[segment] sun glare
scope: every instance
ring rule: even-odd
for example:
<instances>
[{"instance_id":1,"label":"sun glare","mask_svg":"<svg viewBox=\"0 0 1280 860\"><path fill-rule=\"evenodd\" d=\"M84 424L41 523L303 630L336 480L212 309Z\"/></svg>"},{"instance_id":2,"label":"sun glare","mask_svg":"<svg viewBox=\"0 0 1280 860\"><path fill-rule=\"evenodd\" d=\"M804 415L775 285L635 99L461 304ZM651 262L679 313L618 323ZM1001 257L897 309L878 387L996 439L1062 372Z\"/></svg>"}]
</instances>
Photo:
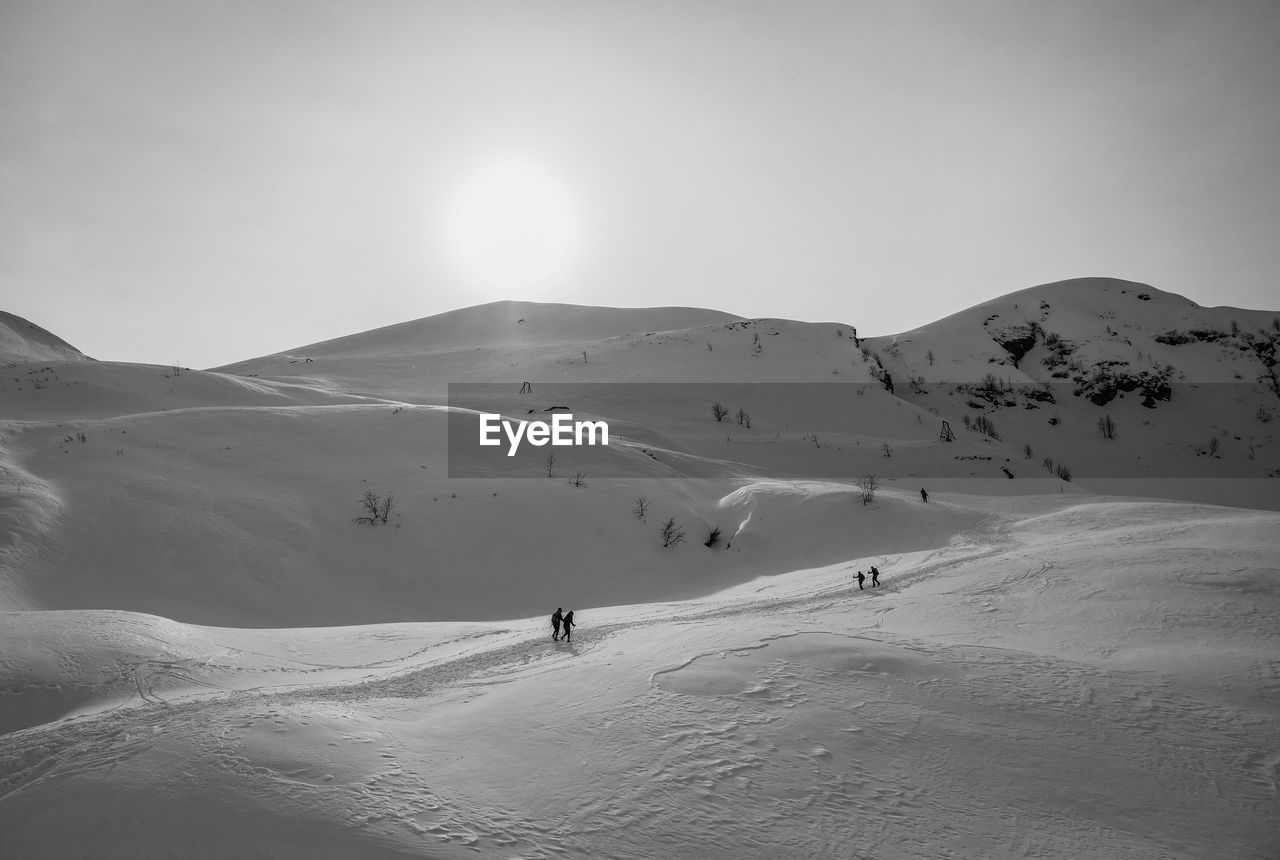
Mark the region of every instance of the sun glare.
<instances>
[{"instance_id":1,"label":"sun glare","mask_svg":"<svg viewBox=\"0 0 1280 860\"><path fill-rule=\"evenodd\" d=\"M452 216L453 241L461 265L469 275L487 284L507 288L527 287L546 279L564 266L572 249L575 231L567 193L552 175L534 165L515 160L491 165L477 173L463 186Z\"/></svg>"}]
</instances>

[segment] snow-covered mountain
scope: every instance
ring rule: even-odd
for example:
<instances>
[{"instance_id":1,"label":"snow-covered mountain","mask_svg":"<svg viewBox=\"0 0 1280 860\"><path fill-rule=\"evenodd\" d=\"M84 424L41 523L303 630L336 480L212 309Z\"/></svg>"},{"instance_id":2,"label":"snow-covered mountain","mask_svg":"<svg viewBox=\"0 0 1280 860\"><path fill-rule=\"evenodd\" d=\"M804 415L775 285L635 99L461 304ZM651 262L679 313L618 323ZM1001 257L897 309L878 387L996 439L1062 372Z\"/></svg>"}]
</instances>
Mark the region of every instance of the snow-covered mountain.
<instances>
[{"instance_id":1,"label":"snow-covered mountain","mask_svg":"<svg viewBox=\"0 0 1280 860\"><path fill-rule=\"evenodd\" d=\"M1253 487L1257 495L1213 496L1222 489L1196 481L1231 476L1249 480L1280 477L1274 418L1280 417L1280 381L1276 369L1280 337L1280 313L1227 308L1203 308L1182 297L1136 283L1106 279L1082 279L1036 287L993 300L911 332L871 340L870 344L902 397L974 432L992 433L1019 453L1011 462L990 461L1017 474L1065 471L1097 492L1141 492L1181 498L1275 506L1267 481L1243 481L1237 488Z\"/></svg>"},{"instance_id":2,"label":"snow-covered mountain","mask_svg":"<svg viewBox=\"0 0 1280 860\"><path fill-rule=\"evenodd\" d=\"M0 311L0 369L42 361L80 361L91 360L74 347L46 330L16 315Z\"/></svg>"},{"instance_id":3,"label":"snow-covered mountain","mask_svg":"<svg viewBox=\"0 0 1280 860\"><path fill-rule=\"evenodd\" d=\"M802 323L689 308L619 309L500 301L207 370L91 361L30 322L0 321L0 690L0 856L878 856L1267 856L1280 839L1274 816L1280 734L1273 618L1280 607L1278 313L1206 307L1137 283L1092 278L1030 288L900 335L868 337L856 322ZM516 419L547 417L560 407L610 424L611 445L489 461L466 459L480 409ZM551 642L544 618L557 604L578 609L573 643ZM877 564L884 582L862 590L852 576Z\"/></svg>"}]
</instances>

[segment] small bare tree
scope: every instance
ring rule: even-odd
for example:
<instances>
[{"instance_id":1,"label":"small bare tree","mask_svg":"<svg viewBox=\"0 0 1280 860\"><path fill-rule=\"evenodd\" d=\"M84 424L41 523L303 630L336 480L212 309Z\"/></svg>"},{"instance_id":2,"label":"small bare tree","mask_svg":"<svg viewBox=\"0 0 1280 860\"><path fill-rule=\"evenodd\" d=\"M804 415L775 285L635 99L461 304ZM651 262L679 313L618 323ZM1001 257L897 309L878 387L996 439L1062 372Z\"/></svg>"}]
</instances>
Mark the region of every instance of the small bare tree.
<instances>
[{"instance_id":1,"label":"small bare tree","mask_svg":"<svg viewBox=\"0 0 1280 860\"><path fill-rule=\"evenodd\" d=\"M711 409L717 422L722 422L725 417L729 415L729 409L720 402L716 401L712 405Z\"/></svg>"},{"instance_id":2,"label":"small bare tree","mask_svg":"<svg viewBox=\"0 0 1280 860\"><path fill-rule=\"evenodd\" d=\"M548 478L553 477L553 469L556 459L553 453L548 455L545 461L545 469Z\"/></svg>"},{"instance_id":3,"label":"small bare tree","mask_svg":"<svg viewBox=\"0 0 1280 860\"><path fill-rule=\"evenodd\" d=\"M717 525L709 534L708 539L703 543L706 547L710 548L716 545L719 541L721 537L721 530Z\"/></svg>"},{"instance_id":4,"label":"small bare tree","mask_svg":"<svg viewBox=\"0 0 1280 860\"><path fill-rule=\"evenodd\" d=\"M887 442L882 445L881 449L884 457L887 458L892 458L893 450Z\"/></svg>"},{"instance_id":5,"label":"small bare tree","mask_svg":"<svg viewBox=\"0 0 1280 860\"><path fill-rule=\"evenodd\" d=\"M381 498L371 490L366 490L361 500L361 507L367 514L354 519L357 523L373 525L380 523L384 524L388 522L390 512L393 506L393 497L391 493L387 494L385 498Z\"/></svg>"},{"instance_id":6,"label":"small bare tree","mask_svg":"<svg viewBox=\"0 0 1280 860\"><path fill-rule=\"evenodd\" d=\"M740 407L737 411L736 416L737 423L749 430L751 426L751 416L745 409Z\"/></svg>"},{"instance_id":7,"label":"small bare tree","mask_svg":"<svg viewBox=\"0 0 1280 860\"><path fill-rule=\"evenodd\" d=\"M1097 426L1100 433L1105 439L1114 439L1116 426L1114 421L1108 413L1098 419Z\"/></svg>"},{"instance_id":8,"label":"small bare tree","mask_svg":"<svg viewBox=\"0 0 1280 860\"><path fill-rule=\"evenodd\" d=\"M635 506L633 509L633 514L637 519L644 520L647 511L650 505L649 499L643 497L637 497Z\"/></svg>"},{"instance_id":9,"label":"small bare tree","mask_svg":"<svg viewBox=\"0 0 1280 860\"><path fill-rule=\"evenodd\" d=\"M578 487L586 486L585 478L586 474L582 472L577 472L573 478L569 481L573 486Z\"/></svg>"},{"instance_id":10,"label":"small bare tree","mask_svg":"<svg viewBox=\"0 0 1280 860\"><path fill-rule=\"evenodd\" d=\"M861 476L858 480L857 485L861 495L861 500L864 505L870 505L874 500L875 494L880 486L880 481L876 475L868 473Z\"/></svg>"},{"instance_id":11,"label":"small bare tree","mask_svg":"<svg viewBox=\"0 0 1280 860\"><path fill-rule=\"evenodd\" d=\"M670 517L663 525L661 530L663 541L663 548L668 547L683 541L685 537L686 533L684 529L676 525L674 517Z\"/></svg>"}]
</instances>

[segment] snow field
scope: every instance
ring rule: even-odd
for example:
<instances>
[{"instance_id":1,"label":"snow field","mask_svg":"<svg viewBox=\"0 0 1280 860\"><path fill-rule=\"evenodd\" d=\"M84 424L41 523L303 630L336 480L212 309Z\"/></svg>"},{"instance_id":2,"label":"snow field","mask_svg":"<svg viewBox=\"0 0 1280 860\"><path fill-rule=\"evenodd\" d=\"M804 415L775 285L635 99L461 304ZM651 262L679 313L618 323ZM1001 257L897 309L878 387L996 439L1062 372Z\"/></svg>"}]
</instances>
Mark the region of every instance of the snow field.
<instances>
[{"instance_id":1,"label":"snow field","mask_svg":"<svg viewBox=\"0 0 1280 860\"><path fill-rule=\"evenodd\" d=\"M222 373L90 362L48 333L0 332L0 422L0 856L31 857L1152 857L1272 857L1280 840L1280 652L1275 623L1280 587L1274 424L1245 383L1262 369L1270 314L1196 305L1138 284L1100 279L1035 287L894 338L854 339L850 325L750 319L686 308L631 311L500 302L246 361ZM1040 337L1016 368L1001 339L1032 321L1071 342L1081 369L1172 363L1189 385L1155 410L1115 399L1116 439L1103 441L1092 428L1102 408L1070 393L1054 409L986 406L1001 440L963 429L961 415L978 415L963 392L914 396L904 379L1045 381L1049 344ZM494 397L513 418L565 404L617 427L618 447L565 453L553 476L492 478L451 476L446 434L468 417L445 402L447 382L501 382ZM713 421L704 394L614 385L620 381L724 383L753 417L752 429ZM364 490L396 496L387 525L354 524ZM557 604L578 612L572 643L551 642L546 618ZM1227 330L1238 321L1242 334L1170 345L1156 339L1165 330ZM866 470L886 477L873 505L862 505L852 480ZM1039 464L1043 456L1097 476L1061 482ZM670 516L688 531L685 542L663 549L657 529ZM858 590L853 575L877 564L882 586ZM832 398L805 384L863 382ZM894 396L874 382L879 361L898 383ZM1141 492L1194 502L1180 505L1134 497ZM939 442L943 417L959 438Z\"/></svg>"},{"instance_id":2,"label":"snow field","mask_svg":"<svg viewBox=\"0 0 1280 860\"><path fill-rule=\"evenodd\" d=\"M446 857L853 856L994 856L1264 857L1279 835L1274 816L1280 713L1275 707L1274 629L1260 620L1276 609L1275 571L1250 564L1275 556L1275 516L1171 504L1079 504L1045 498L1027 518L985 518L944 548L878 556L882 587L859 592L850 576L871 558L756 580L699 600L582 611L573 643L552 643L543 618L438 630L438 625L384 625L320 631L219 631L148 622L156 656L240 634L257 646L221 655L232 670L193 660L190 684L4 737L3 847L57 852L93 837L137 857L179 842L203 851L177 831L220 834L204 854L245 853ZM1240 570L1214 587L1253 594L1260 621L1232 628L1199 579L1162 569L1165 556L1198 545L1236 551ZM93 821L53 822L34 812L55 800L101 811ZM317 673L307 663L340 645L361 659ZM1079 570L1106 570L1093 599L1071 586ZM1206 650L1211 661L1166 658L1165 645ZM41 613L52 630L64 613Z\"/></svg>"}]
</instances>

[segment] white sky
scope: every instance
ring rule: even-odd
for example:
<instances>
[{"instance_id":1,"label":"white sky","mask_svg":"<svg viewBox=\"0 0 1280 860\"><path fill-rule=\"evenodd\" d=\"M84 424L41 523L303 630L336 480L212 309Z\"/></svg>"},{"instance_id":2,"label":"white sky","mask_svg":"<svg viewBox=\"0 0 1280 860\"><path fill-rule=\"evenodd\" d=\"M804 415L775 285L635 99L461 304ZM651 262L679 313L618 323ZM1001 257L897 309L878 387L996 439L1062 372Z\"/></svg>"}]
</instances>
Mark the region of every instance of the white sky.
<instances>
[{"instance_id":1,"label":"white sky","mask_svg":"<svg viewBox=\"0 0 1280 860\"><path fill-rule=\"evenodd\" d=\"M1271 0L881 0L877 2L499 2L208 0L0 0L0 308L27 317L97 358L208 367L502 297L612 305L702 305L745 315L850 322L866 335L906 330L1002 293L1066 277L1105 275L1142 281L1210 305L1280 307L1280 5ZM540 165L567 187L579 224L578 251L562 273L518 293L477 284L456 266L443 241L459 183L493 159L515 156Z\"/></svg>"}]
</instances>

